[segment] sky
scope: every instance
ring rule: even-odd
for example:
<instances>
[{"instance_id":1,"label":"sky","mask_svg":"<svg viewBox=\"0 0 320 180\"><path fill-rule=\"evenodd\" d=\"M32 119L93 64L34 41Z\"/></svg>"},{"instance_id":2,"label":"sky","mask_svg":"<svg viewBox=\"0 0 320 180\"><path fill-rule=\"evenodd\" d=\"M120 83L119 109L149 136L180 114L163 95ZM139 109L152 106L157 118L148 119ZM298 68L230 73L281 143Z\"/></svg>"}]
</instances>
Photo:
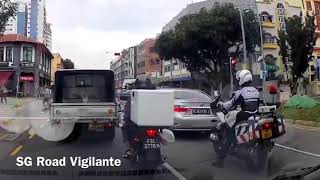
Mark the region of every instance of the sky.
<instances>
[{"instance_id":1,"label":"sky","mask_svg":"<svg viewBox=\"0 0 320 180\"><path fill-rule=\"evenodd\" d=\"M184 8L190 3L201 1L201 0L118 0L47 0L46 5L48 15L47 19L49 23L52 23L53 39L53 52L59 52L64 59L68 58L75 62L76 69L108 69L111 60L117 58L112 55L126 48L139 44L146 38L155 38L161 31L162 27L166 24Z\"/></svg>"}]
</instances>

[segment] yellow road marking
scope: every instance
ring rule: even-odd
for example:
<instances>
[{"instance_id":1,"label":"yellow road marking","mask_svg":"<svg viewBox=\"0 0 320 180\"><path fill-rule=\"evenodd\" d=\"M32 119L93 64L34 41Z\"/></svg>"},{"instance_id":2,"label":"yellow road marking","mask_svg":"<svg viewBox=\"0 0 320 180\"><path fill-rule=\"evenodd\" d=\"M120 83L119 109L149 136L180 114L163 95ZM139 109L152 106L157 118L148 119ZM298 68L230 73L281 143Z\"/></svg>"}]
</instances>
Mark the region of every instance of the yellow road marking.
<instances>
[{"instance_id":1,"label":"yellow road marking","mask_svg":"<svg viewBox=\"0 0 320 180\"><path fill-rule=\"evenodd\" d=\"M23 145L20 145L14 149L15 150L11 152L10 155L10 156L14 156L20 152L23 147Z\"/></svg>"}]
</instances>

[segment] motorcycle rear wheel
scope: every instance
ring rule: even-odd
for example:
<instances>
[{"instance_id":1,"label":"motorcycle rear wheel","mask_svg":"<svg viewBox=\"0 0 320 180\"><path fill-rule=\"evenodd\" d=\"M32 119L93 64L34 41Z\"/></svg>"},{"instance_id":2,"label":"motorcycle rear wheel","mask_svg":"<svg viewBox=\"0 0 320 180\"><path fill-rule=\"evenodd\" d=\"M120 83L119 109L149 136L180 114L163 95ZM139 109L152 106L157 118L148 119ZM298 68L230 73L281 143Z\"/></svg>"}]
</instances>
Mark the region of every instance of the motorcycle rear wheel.
<instances>
[{"instance_id":1,"label":"motorcycle rear wheel","mask_svg":"<svg viewBox=\"0 0 320 180\"><path fill-rule=\"evenodd\" d=\"M248 158L247 162L247 166L249 170L249 171L254 172L261 172L266 166L268 158L268 150L266 148L257 146L259 147L254 148L252 153L250 157Z\"/></svg>"}]
</instances>

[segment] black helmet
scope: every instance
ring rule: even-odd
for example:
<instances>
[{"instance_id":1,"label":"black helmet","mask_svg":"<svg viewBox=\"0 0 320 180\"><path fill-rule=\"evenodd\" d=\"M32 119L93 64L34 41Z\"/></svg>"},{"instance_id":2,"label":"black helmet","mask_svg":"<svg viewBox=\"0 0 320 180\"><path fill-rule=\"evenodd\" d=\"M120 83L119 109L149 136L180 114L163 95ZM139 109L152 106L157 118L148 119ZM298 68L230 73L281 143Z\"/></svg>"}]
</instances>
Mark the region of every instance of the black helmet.
<instances>
[{"instance_id":1,"label":"black helmet","mask_svg":"<svg viewBox=\"0 0 320 180\"><path fill-rule=\"evenodd\" d=\"M144 75L141 75L137 76L134 87L134 89L155 89L155 87L152 83L151 79L148 76Z\"/></svg>"}]
</instances>

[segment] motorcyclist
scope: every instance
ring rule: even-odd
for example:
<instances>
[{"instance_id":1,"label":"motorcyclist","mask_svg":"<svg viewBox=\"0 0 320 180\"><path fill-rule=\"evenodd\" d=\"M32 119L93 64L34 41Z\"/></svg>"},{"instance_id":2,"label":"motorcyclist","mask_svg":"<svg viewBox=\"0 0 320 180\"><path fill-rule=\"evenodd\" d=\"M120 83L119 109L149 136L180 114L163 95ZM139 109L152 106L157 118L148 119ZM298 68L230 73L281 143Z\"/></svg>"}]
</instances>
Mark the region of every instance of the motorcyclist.
<instances>
[{"instance_id":1,"label":"motorcyclist","mask_svg":"<svg viewBox=\"0 0 320 180\"><path fill-rule=\"evenodd\" d=\"M220 109L225 109L223 110L229 111L235 107L239 105L241 106L241 111L237 112L236 119L226 119L226 124L230 125L231 124L233 125L240 121L245 120L257 113L259 106L259 101L260 97L259 92L256 88L252 86L252 75L250 71L246 70L241 70L236 73L236 78L239 82L239 89L234 92L230 100L226 102L218 102L217 105ZM223 153L218 155L216 159L213 163L213 165L219 167L223 167L224 165L224 160L227 154L227 149ZM228 148L228 146L224 147L220 147L222 148ZM233 122L228 122L228 120L231 121L235 121ZM222 124L217 125L221 127Z\"/></svg>"},{"instance_id":2,"label":"motorcyclist","mask_svg":"<svg viewBox=\"0 0 320 180\"><path fill-rule=\"evenodd\" d=\"M131 110L131 97L129 97L126 103L124 110L124 119L123 117L124 122L124 126L122 127L124 139L124 142L127 142L128 148L123 155L124 158L127 158L131 156L132 154L132 147L131 143L133 139L134 135L136 131L136 126L134 122L133 123L130 116ZM136 78L133 89L155 89L155 87L152 83L149 77L145 75L141 75Z\"/></svg>"}]
</instances>

